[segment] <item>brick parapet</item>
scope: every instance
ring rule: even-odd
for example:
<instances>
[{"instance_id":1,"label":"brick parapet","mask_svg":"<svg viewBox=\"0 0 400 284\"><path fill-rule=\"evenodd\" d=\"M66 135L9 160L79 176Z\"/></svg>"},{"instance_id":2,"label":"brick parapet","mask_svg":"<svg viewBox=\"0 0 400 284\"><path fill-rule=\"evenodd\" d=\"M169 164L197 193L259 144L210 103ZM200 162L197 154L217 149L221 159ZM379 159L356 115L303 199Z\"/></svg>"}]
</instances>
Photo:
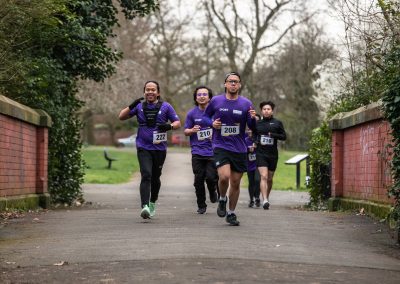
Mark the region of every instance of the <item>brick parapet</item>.
<instances>
[{"instance_id":1,"label":"brick parapet","mask_svg":"<svg viewBox=\"0 0 400 284\"><path fill-rule=\"evenodd\" d=\"M332 136L332 197L336 197L353 198L372 201L380 203L393 204L394 200L388 197L387 191L392 182L390 167L391 154L388 145L391 141L390 126L388 122L384 120L380 109L382 105L378 102L358 109L348 113L342 113L335 116L330 122L330 126L333 131Z\"/></svg>"},{"instance_id":2,"label":"brick parapet","mask_svg":"<svg viewBox=\"0 0 400 284\"><path fill-rule=\"evenodd\" d=\"M13 198L35 194L42 196L47 194L48 138L48 129L51 125L51 118L43 110L36 110L20 104L4 96L0 95L0 197L4 199Z\"/></svg>"}]
</instances>

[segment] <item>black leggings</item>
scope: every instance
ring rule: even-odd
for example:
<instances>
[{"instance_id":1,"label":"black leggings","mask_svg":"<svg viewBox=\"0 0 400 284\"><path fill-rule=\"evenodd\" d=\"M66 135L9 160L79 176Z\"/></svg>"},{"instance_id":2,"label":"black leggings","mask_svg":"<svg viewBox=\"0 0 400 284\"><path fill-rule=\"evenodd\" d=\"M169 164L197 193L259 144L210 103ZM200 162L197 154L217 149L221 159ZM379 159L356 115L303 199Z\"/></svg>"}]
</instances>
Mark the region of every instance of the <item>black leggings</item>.
<instances>
[{"instance_id":1,"label":"black leggings","mask_svg":"<svg viewBox=\"0 0 400 284\"><path fill-rule=\"evenodd\" d=\"M197 155L192 155L192 168L194 175L194 184L197 200L198 208L203 208L207 207L206 202L206 195L205 184L206 182L210 197L216 190L218 193L218 175L217 170L215 166L213 157L208 157Z\"/></svg>"},{"instance_id":2,"label":"black leggings","mask_svg":"<svg viewBox=\"0 0 400 284\"><path fill-rule=\"evenodd\" d=\"M166 151L152 150L147 150L140 148L137 151L137 155L140 167L141 177L140 189L141 201L141 206L148 205L149 201L153 203L157 201L161 185L160 177L162 173L162 168L165 161L166 155Z\"/></svg>"},{"instance_id":3,"label":"black leggings","mask_svg":"<svg viewBox=\"0 0 400 284\"><path fill-rule=\"evenodd\" d=\"M258 199L259 199L260 193L260 175L258 169L255 169L257 170L247 172L248 180L248 188L250 200L253 200L253 198Z\"/></svg>"}]
</instances>

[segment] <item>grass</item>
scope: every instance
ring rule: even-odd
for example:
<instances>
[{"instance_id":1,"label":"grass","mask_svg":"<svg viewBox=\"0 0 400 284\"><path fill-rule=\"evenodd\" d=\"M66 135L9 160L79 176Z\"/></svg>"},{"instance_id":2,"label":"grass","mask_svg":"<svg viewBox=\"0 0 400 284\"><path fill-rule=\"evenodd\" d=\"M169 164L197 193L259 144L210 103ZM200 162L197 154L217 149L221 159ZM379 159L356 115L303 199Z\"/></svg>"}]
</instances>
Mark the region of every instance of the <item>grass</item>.
<instances>
[{"instance_id":1,"label":"grass","mask_svg":"<svg viewBox=\"0 0 400 284\"><path fill-rule=\"evenodd\" d=\"M296 165L286 165L284 162L296 155L304 153L304 152L291 151L287 151L279 150L279 156L278 165L274 175L273 182L273 189L286 190L296 190ZM306 168L306 164L305 160L301 162L300 171L300 190L305 191L307 190L305 186ZM247 176L244 176L242 180L241 187L247 188L248 184L247 180Z\"/></svg>"},{"instance_id":2,"label":"grass","mask_svg":"<svg viewBox=\"0 0 400 284\"><path fill-rule=\"evenodd\" d=\"M139 167L136 155L136 152L134 148L125 148L119 149L111 147L107 147L110 157L118 159L112 163L111 169L107 169L107 162L104 158L104 147L93 147L83 148L83 157L88 167L86 170L84 181L86 183L111 184L124 183L129 181L134 173L139 171ZM285 165L285 161L302 152L280 150L279 155L278 166L274 178L273 189L288 190L296 190L296 165ZM306 165L305 161L302 161L301 166L301 186L300 190L307 190L305 187ZM191 151L187 148L171 147L168 151ZM246 189L248 184L246 174L242 179L241 187Z\"/></svg>"},{"instance_id":3,"label":"grass","mask_svg":"<svg viewBox=\"0 0 400 284\"><path fill-rule=\"evenodd\" d=\"M112 162L111 170L107 168L108 164L104 157L104 147L89 147L83 149L83 158L88 167L85 172L84 182L87 183L110 184L115 184L128 182L132 177L133 173L139 171L139 167L136 155L136 152L134 148L127 148L119 149L111 147L106 148L110 157L117 159L117 161Z\"/></svg>"}]
</instances>

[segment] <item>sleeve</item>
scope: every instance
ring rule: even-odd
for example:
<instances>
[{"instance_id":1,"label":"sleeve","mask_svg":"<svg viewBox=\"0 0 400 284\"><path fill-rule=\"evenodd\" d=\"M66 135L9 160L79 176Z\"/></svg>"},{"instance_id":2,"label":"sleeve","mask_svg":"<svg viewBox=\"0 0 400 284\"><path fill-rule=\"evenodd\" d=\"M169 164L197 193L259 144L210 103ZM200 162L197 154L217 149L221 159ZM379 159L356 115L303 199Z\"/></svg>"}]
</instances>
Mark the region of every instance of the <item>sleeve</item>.
<instances>
[{"instance_id":1,"label":"sleeve","mask_svg":"<svg viewBox=\"0 0 400 284\"><path fill-rule=\"evenodd\" d=\"M286 133L284 127L283 128L283 123L279 121L278 126L277 132L275 133L271 133L271 137L275 138L279 140L283 140L282 141L286 140L287 136L286 138Z\"/></svg>"},{"instance_id":2,"label":"sleeve","mask_svg":"<svg viewBox=\"0 0 400 284\"><path fill-rule=\"evenodd\" d=\"M172 122L179 121L179 118L176 112L173 107L169 104L168 105L168 120Z\"/></svg>"},{"instance_id":3,"label":"sleeve","mask_svg":"<svg viewBox=\"0 0 400 284\"><path fill-rule=\"evenodd\" d=\"M214 114L214 110L212 102L213 102L213 99L212 99L206 108L203 114L202 118L205 127L212 127L212 119Z\"/></svg>"},{"instance_id":4,"label":"sleeve","mask_svg":"<svg viewBox=\"0 0 400 284\"><path fill-rule=\"evenodd\" d=\"M192 116L192 112L190 110L188 114L187 114L184 126L184 129L189 129L193 128L194 125Z\"/></svg>"}]
</instances>

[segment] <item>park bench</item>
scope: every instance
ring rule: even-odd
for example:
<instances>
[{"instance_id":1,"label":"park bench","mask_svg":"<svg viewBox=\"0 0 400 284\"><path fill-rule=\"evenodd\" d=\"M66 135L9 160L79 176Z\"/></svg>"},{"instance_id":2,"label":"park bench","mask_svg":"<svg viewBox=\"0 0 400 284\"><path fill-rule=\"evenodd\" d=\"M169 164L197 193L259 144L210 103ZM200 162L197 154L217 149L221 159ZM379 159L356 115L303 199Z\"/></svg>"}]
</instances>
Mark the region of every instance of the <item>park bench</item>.
<instances>
[{"instance_id":1,"label":"park bench","mask_svg":"<svg viewBox=\"0 0 400 284\"><path fill-rule=\"evenodd\" d=\"M108 167L106 168L111 169L112 163L112 162L117 160L117 159L110 157L107 150L105 148L104 151L104 157L108 162Z\"/></svg>"},{"instance_id":2,"label":"park bench","mask_svg":"<svg viewBox=\"0 0 400 284\"><path fill-rule=\"evenodd\" d=\"M299 154L294 156L284 163L289 165L292 164L296 165L296 189L299 189L300 187L300 163L304 160L306 160L306 184L308 187L310 176L310 172L309 155L307 154Z\"/></svg>"}]
</instances>

